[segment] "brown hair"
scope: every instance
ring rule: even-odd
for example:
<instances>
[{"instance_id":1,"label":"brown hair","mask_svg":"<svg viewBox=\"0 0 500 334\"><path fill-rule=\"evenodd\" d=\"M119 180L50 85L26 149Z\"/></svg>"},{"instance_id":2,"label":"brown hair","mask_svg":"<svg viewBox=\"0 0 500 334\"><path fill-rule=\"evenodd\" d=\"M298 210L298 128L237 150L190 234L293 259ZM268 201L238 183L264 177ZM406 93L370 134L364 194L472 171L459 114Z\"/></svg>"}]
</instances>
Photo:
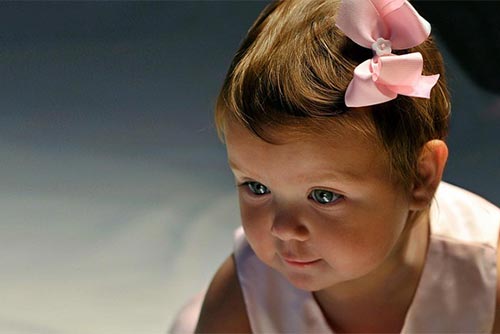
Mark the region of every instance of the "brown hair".
<instances>
[{"instance_id":1,"label":"brown hair","mask_svg":"<svg viewBox=\"0 0 500 334\"><path fill-rule=\"evenodd\" d=\"M348 108L344 102L345 91L353 76L354 67L372 57L372 50L359 46L349 39L335 25L335 16L339 4L339 0L286 0L271 3L262 12L249 30L233 60L216 103L215 120L219 136L223 141L225 125L229 119L238 121L263 140L274 144L273 133L285 129L297 135L329 130L328 125L334 123L351 127L366 136L376 137L387 153L394 179L407 187L419 180L416 170L417 159L424 144L431 139L444 139L447 134L450 105L442 58L432 38L412 49L393 51L398 54L420 51L424 60L423 75L440 74L440 79L432 90L430 99L399 96L394 100L366 108Z\"/></svg>"}]
</instances>

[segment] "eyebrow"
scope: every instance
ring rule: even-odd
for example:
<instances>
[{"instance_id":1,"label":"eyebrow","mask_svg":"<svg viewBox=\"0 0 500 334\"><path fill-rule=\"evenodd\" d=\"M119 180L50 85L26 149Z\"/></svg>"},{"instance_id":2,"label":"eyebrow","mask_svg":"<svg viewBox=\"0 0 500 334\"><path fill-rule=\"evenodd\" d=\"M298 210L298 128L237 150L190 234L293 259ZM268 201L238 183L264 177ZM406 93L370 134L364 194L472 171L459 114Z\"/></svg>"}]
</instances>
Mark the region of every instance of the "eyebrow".
<instances>
[{"instance_id":1,"label":"eyebrow","mask_svg":"<svg viewBox=\"0 0 500 334\"><path fill-rule=\"evenodd\" d=\"M240 172L240 168L237 165L237 164L230 160L228 160L228 163L231 169L239 170Z\"/></svg>"},{"instance_id":2,"label":"eyebrow","mask_svg":"<svg viewBox=\"0 0 500 334\"><path fill-rule=\"evenodd\" d=\"M230 160L228 160L228 163L230 167L233 171L237 171L245 174L253 174L247 172L241 168L234 162Z\"/></svg>"},{"instance_id":3,"label":"eyebrow","mask_svg":"<svg viewBox=\"0 0 500 334\"><path fill-rule=\"evenodd\" d=\"M355 173L354 174L351 170L345 169L347 170L332 172L327 172L323 174L320 175L317 179L317 181L323 181L328 179L339 180L347 180L345 181L359 180L362 176ZM245 173L245 171L238 167L238 165L234 162L230 160L228 160L229 166L234 170Z\"/></svg>"}]
</instances>

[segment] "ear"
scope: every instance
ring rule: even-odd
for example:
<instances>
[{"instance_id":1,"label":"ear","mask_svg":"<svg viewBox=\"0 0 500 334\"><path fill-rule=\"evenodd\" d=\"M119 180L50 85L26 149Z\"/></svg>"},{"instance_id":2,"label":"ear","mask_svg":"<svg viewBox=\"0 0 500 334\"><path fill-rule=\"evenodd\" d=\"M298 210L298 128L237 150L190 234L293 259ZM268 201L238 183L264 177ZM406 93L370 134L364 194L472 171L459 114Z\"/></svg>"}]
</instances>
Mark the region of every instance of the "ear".
<instances>
[{"instance_id":1,"label":"ear","mask_svg":"<svg viewBox=\"0 0 500 334\"><path fill-rule=\"evenodd\" d=\"M441 140L431 140L424 145L420 153L417 164L418 179L413 186L411 194L411 210L422 210L428 207L442 178L442 176L448 155L448 149L446 144Z\"/></svg>"}]
</instances>

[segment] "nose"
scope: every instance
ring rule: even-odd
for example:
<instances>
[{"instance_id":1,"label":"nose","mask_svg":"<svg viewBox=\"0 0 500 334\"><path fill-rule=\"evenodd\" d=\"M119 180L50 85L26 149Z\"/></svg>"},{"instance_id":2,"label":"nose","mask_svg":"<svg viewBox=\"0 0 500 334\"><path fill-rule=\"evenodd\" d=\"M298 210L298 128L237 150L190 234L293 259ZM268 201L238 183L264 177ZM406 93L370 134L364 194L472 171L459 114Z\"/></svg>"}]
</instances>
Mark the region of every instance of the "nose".
<instances>
[{"instance_id":1,"label":"nose","mask_svg":"<svg viewBox=\"0 0 500 334\"><path fill-rule=\"evenodd\" d=\"M271 234L277 238L284 241L289 241L293 240L300 241L305 241L309 239L310 233L309 229L299 217L299 216L290 212L286 210L277 213L274 218L273 223L271 227Z\"/></svg>"}]
</instances>

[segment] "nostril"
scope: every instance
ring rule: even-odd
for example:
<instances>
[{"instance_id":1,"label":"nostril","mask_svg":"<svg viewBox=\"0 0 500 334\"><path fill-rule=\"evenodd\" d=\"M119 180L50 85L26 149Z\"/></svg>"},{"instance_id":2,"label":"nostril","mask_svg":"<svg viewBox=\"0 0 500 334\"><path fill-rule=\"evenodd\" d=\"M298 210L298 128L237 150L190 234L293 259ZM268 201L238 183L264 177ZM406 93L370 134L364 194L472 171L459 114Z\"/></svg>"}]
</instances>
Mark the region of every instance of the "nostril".
<instances>
[{"instance_id":1,"label":"nostril","mask_svg":"<svg viewBox=\"0 0 500 334\"><path fill-rule=\"evenodd\" d=\"M279 224L273 224L271 228L271 234L277 238L285 241L290 240L296 240L303 241L307 239L309 235L309 231L305 225L299 224L285 224L281 223Z\"/></svg>"}]
</instances>

